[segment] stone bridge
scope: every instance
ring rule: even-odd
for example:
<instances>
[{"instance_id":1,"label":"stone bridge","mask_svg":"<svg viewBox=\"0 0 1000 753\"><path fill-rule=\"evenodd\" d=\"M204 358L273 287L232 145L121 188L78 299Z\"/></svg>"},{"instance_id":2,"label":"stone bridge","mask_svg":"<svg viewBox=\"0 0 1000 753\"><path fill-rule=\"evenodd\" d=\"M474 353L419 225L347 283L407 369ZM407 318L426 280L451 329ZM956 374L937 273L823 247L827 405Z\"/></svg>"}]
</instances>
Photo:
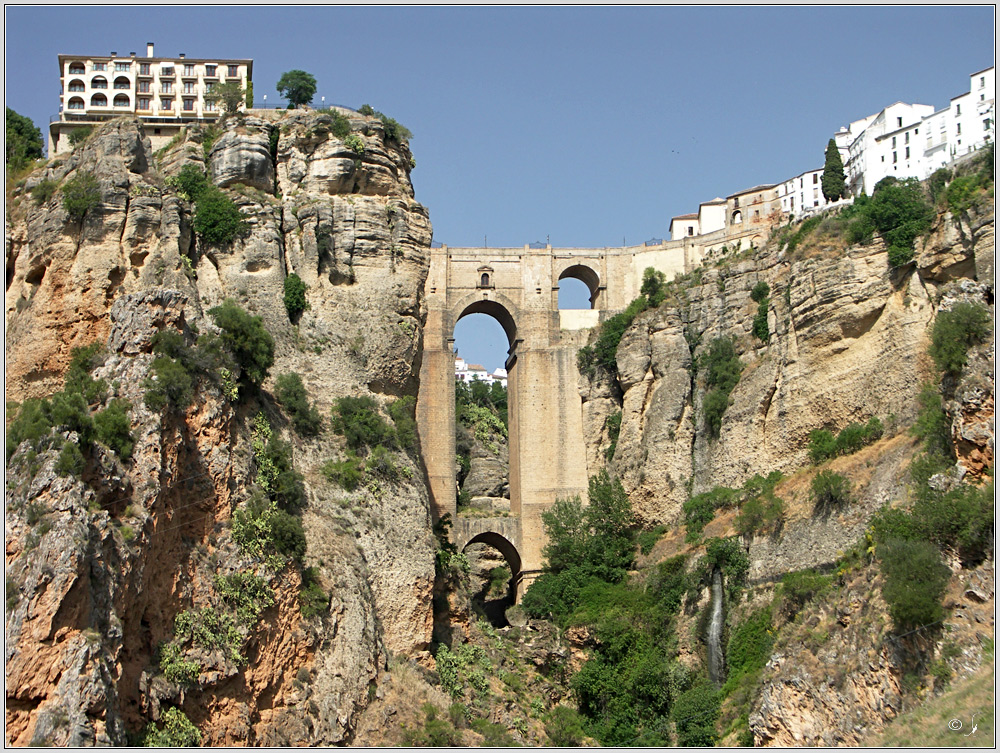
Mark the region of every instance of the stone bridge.
<instances>
[{"instance_id":1,"label":"stone bridge","mask_svg":"<svg viewBox=\"0 0 1000 753\"><path fill-rule=\"evenodd\" d=\"M417 408L418 430L436 518L451 514L453 542L461 549L478 540L496 546L507 559L515 578L518 599L543 566L544 532L540 515L558 498L578 495L586 502L589 475L598 469L587 469L581 399L578 386L577 351L587 340L590 328L622 309L639 294L643 271L650 266L664 272L669 280L700 265L702 249L688 241L671 241L658 246L607 248L432 248L430 267L424 290L427 309ZM496 318L507 335L510 518L459 519L456 511L454 328L461 317L480 312ZM592 310L558 311L559 282L568 277L582 281L590 289Z\"/></svg>"}]
</instances>

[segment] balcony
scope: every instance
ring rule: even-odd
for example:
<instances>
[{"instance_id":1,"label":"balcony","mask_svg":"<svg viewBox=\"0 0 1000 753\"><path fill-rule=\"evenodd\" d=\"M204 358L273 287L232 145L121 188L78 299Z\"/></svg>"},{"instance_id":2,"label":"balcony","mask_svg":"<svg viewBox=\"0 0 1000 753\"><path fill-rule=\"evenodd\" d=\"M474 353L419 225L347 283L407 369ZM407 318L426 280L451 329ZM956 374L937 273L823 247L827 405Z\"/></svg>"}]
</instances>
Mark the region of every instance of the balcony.
<instances>
[{"instance_id":1,"label":"balcony","mask_svg":"<svg viewBox=\"0 0 1000 753\"><path fill-rule=\"evenodd\" d=\"M160 68L159 74L161 78L175 78L175 68Z\"/></svg>"}]
</instances>

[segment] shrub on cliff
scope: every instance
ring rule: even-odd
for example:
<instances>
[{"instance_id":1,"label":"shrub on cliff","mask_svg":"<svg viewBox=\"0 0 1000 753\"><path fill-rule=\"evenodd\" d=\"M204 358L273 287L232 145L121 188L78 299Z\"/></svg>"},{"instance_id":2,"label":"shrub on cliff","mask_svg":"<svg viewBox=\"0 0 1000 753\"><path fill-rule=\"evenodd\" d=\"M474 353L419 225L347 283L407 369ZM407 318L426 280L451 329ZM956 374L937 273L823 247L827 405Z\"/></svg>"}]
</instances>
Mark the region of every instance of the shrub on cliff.
<instances>
[{"instance_id":1,"label":"shrub on cliff","mask_svg":"<svg viewBox=\"0 0 1000 753\"><path fill-rule=\"evenodd\" d=\"M613 375L617 374L616 352L622 337L637 315L648 307L647 297L641 296L632 301L624 311L604 321L599 328L597 338L593 346L584 346L578 353L578 369L587 376L593 376L597 367L603 368Z\"/></svg>"},{"instance_id":2,"label":"shrub on cliff","mask_svg":"<svg viewBox=\"0 0 1000 753\"><path fill-rule=\"evenodd\" d=\"M642 283L640 291L646 298L649 306L654 308L659 306L664 301L666 296L665 283L665 274L661 271L656 270L652 267L647 267L644 271Z\"/></svg>"},{"instance_id":3,"label":"shrub on cliff","mask_svg":"<svg viewBox=\"0 0 1000 753\"><path fill-rule=\"evenodd\" d=\"M195 747L201 745L201 734L184 713L176 707L169 707L162 712L159 723L150 722L146 729L141 744L146 747Z\"/></svg>"},{"instance_id":4,"label":"shrub on cliff","mask_svg":"<svg viewBox=\"0 0 1000 753\"><path fill-rule=\"evenodd\" d=\"M279 401L289 413L294 428L301 436L316 436L322 428L322 418L315 406L309 403L307 394L300 376L296 373L286 373L278 376L275 383L275 394Z\"/></svg>"},{"instance_id":5,"label":"shrub on cliff","mask_svg":"<svg viewBox=\"0 0 1000 753\"><path fill-rule=\"evenodd\" d=\"M404 396L389 404L388 411L395 425L397 440L400 447L405 450L415 449L417 444L417 427L415 417L415 399L411 396Z\"/></svg>"},{"instance_id":6,"label":"shrub on cliff","mask_svg":"<svg viewBox=\"0 0 1000 753\"><path fill-rule=\"evenodd\" d=\"M894 267L904 266L912 261L914 254L914 241L929 230L934 216L934 210L925 197L920 182L912 178L897 180L890 176L876 184L871 198L863 201L856 201L852 213L854 218L849 228L848 237L850 242L867 242L874 231L878 232L886 242L890 265Z\"/></svg>"},{"instance_id":7,"label":"shrub on cliff","mask_svg":"<svg viewBox=\"0 0 1000 753\"><path fill-rule=\"evenodd\" d=\"M188 164L175 176L167 178L165 182L169 187L176 188L180 195L188 200L193 201L197 200L210 185L203 171L194 164Z\"/></svg>"},{"instance_id":8,"label":"shrub on cliff","mask_svg":"<svg viewBox=\"0 0 1000 753\"><path fill-rule=\"evenodd\" d=\"M283 301L290 321L297 322L302 313L308 306L306 298L306 285L297 274L293 273L285 277L284 284L284 292Z\"/></svg>"},{"instance_id":9,"label":"shrub on cliff","mask_svg":"<svg viewBox=\"0 0 1000 753\"><path fill-rule=\"evenodd\" d=\"M702 679L679 696L671 711L671 717L675 723L679 745L686 747L713 747L716 739L715 722L718 717L720 706L719 694L708 679Z\"/></svg>"},{"instance_id":10,"label":"shrub on cliff","mask_svg":"<svg viewBox=\"0 0 1000 753\"><path fill-rule=\"evenodd\" d=\"M123 399L113 399L106 409L96 414L94 418L95 438L115 452L125 463L130 459L134 445L134 440L131 433L131 422L129 416L130 403Z\"/></svg>"},{"instance_id":11,"label":"shrub on cliff","mask_svg":"<svg viewBox=\"0 0 1000 753\"><path fill-rule=\"evenodd\" d=\"M850 483L846 477L828 470L823 470L813 478L811 485L812 497L814 504L814 513L825 514L842 507L849 503L851 498L851 492Z\"/></svg>"},{"instance_id":12,"label":"shrub on cliff","mask_svg":"<svg viewBox=\"0 0 1000 753\"><path fill-rule=\"evenodd\" d=\"M231 199L217 187L209 185L203 190L195 201L195 214L193 222L193 229L207 244L219 246L227 245L237 238L245 236L250 229L239 209Z\"/></svg>"},{"instance_id":13,"label":"shrub on cliff","mask_svg":"<svg viewBox=\"0 0 1000 753\"><path fill-rule=\"evenodd\" d=\"M987 308L978 303L960 302L949 311L942 311L936 316L932 332L932 344L930 348L930 354L939 368L948 374L957 376L967 363L967 353L971 347L986 340L992 332L992 318Z\"/></svg>"},{"instance_id":14,"label":"shrub on cliff","mask_svg":"<svg viewBox=\"0 0 1000 753\"><path fill-rule=\"evenodd\" d=\"M264 326L261 317L250 315L231 299L227 299L222 305L210 309L208 313L212 316L215 324L223 330L221 337L222 344L232 355L242 370L242 377L247 383L258 386L263 382L274 359L274 340Z\"/></svg>"},{"instance_id":15,"label":"shrub on cliff","mask_svg":"<svg viewBox=\"0 0 1000 753\"><path fill-rule=\"evenodd\" d=\"M950 574L937 549L926 541L893 539L880 544L876 551L880 559L881 569L886 579L882 592L889 607L895 630L899 633L935 623L943 617L944 611L941 602Z\"/></svg>"},{"instance_id":16,"label":"shrub on cliff","mask_svg":"<svg viewBox=\"0 0 1000 753\"><path fill-rule=\"evenodd\" d=\"M94 380L89 373L104 359L99 342L87 347L74 349L63 390L47 398L26 400L21 406L9 405L8 410L15 415L7 428L6 449L8 460L21 442L27 439L32 441L34 451L39 452L50 447L58 447L62 442L61 438L52 434L53 428L63 428L77 433L81 451L88 452L95 439L105 444L127 462L131 456L133 444L128 415L130 404L124 399L113 400L103 411L91 412L91 407L107 398L105 380ZM60 466L68 471L81 466L73 450L66 450Z\"/></svg>"},{"instance_id":17,"label":"shrub on cliff","mask_svg":"<svg viewBox=\"0 0 1000 753\"><path fill-rule=\"evenodd\" d=\"M58 188L58 182L48 179L44 179L31 189L31 195L36 206L40 206L48 201L54 194Z\"/></svg>"},{"instance_id":18,"label":"shrub on cliff","mask_svg":"<svg viewBox=\"0 0 1000 753\"><path fill-rule=\"evenodd\" d=\"M854 423L848 425L835 436L828 430L814 430L810 433L809 442L809 455L811 463L818 464L831 458L856 452L866 446L873 443L882 437L884 430L882 423L878 417L873 416L866 424Z\"/></svg>"},{"instance_id":19,"label":"shrub on cliff","mask_svg":"<svg viewBox=\"0 0 1000 753\"><path fill-rule=\"evenodd\" d=\"M368 396L347 396L336 400L332 410L332 426L335 431L345 436L349 448L355 451L373 448L380 445L392 448L396 446L396 437L392 427L382 418L375 400Z\"/></svg>"},{"instance_id":20,"label":"shrub on cliff","mask_svg":"<svg viewBox=\"0 0 1000 753\"><path fill-rule=\"evenodd\" d=\"M739 381L742 366L731 339L720 337L713 340L698 361L699 370L705 374L705 381L708 389L702 402L702 409L705 427L713 439L720 435L722 417L728 406L729 395Z\"/></svg>"},{"instance_id":21,"label":"shrub on cliff","mask_svg":"<svg viewBox=\"0 0 1000 753\"><path fill-rule=\"evenodd\" d=\"M100 185L96 177L91 173L82 171L77 173L63 184L62 190L63 196L63 205L72 220L82 222L88 212L97 207L101 200Z\"/></svg>"}]
</instances>

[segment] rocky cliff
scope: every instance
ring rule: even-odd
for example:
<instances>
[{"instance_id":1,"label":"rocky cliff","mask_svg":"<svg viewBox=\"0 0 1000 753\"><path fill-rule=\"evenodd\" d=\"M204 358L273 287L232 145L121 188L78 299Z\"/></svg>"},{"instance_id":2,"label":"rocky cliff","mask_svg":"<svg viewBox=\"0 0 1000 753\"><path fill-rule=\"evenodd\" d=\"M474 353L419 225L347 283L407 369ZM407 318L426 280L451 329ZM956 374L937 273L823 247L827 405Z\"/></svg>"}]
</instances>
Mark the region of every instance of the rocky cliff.
<instances>
[{"instance_id":1,"label":"rocky cliff","mask_svg":"<svg viewBox=\"0 0 1000 753\"><path fill-rule=\"evenodd\" d=\"M992 303L993 213L988 207L973 217L974 232L960 240L960 223L944 214L911 267L893 272L881 241L865 246L847 246L841 238L818 238L807 253L788 254L778 244L708 265L677 281L666 304L639 315L617 347L618 379L580 377L590 466L600 467L609 444L607 418L621 409L621 427L611 466L620 475L639 514L650 523L677 523L683 501L715 486L737 487L753 476L778 470L787 473L808 463L809 433L817 429L837 430L876 416L900 426L913 422L920 385L933 377L933 365L927 355L930 327L937 311L961 300ZM703 421L706 388L696 366L711 341L720 337L733 338L742 366L740 379L730 395L718 438L712 437ZM992 463L992 435L984 427L992 418L992 407L985 391L953 405L955 439L962 438L961 463L970 470ZM770 289L767 317L771 337L766 343L750 334L758 304L750 299L753 287L763 281ZM989 367L971 382L993 377ZM985 351L983 365L991 363L992 352Z\"/></svg>"},{"instance_id":2,"label":"rocky cliff","mask_svg":"<svg viewBox=\"0 0 1000 753\"><path fill-rule=\"evenodd\" d=\"M308 439L295 433L271 396L271 380L255 398L233 402L219 383L202 382L193 405L177 413L152 411L143 403L155 332L173 328L191 343L197 334L218 331L207 311L228 298L261 319L276 343L271 376L296 372L324 416L340 396L370 394L380 403L415 392L421 346L421 297L431 230L426 210L413 200L408 147L385 136L381 120L350 114L351 140L333 135L336 114L300 112L229 118L218 131L191 129L155 155L136 120L120 119L100 128L71 154L48 163L14 193L7 224L6 345L8 399L21 401L59 391L74 348L99 343L103 354L93 376L111 386L89 409L96 412L116 398L127 399L135 446L127 462L97 443L81 474L59 475L57 447L23 442L9 460L6 492L7 646L7 743L60 745L123 744L170 705L180 707L200 730L203 744L330 744L345 741L389 652L419 656L431 641L434 562L427 493L418 462L400 451L398 480L348 492L323 478L319 467L344 455L343 438L328 430ZM294 467L306 478L305 561L331 605L321 614L305 618L299 608L300 570L253 557L233 542L232 513L250 497L257 466L249 429L257 412L293 444ZM171 682L158 668L179 614L230 614L218 578L235 573L262 578L273 597L259 619L239 623L235 643L246 662L192 644L181 647L198 669L188 683ZM229 244L209 245L192 230L194 206L172 180L187 164L196 166L238 206L249 231ZM97 178L97 200L81 218L69 215L61 199L73 177L90 174ZM306 283L308 307L294 324L282 303L284 281L294 272Z\"/></svg>"},{"instance_id":3,"label":"rocky cliff","mask_svg":"<svg viewBox=\"0 0 1000 753\"><path fill-rule=\"evenodd\" d=\"M354 113L281 111L228 118L219 128L192 128L155 155L135 120L110 121L67 156L46 163L12 191L7 214L6 342L8 413L28 416L8 451L5 502L7 744L132 744L182 710L203 745L464 744L586 740L580 716L554 707L574 703L568 678L602 647L601 628L578 624L565 631L507 610L504 564L493 550L451 554L434 539L423 467L414 448L388 441L376 469L348 479L357 448L328 419L342 397L368 397L382 418L417 393L431 227L409 184L412 156L379 118ZM766 655L725 698L720 740L764 745L857 744L880 732L915 697L908 685L913 655L947 656L947 672L970 675L987 661L994 598L992 556L969 567L952 551L943 633L896 643L871 542L871 517L887 504L905 509L914 496L910 469L921 443L907 431L918 417L922 384L940 378L927 349L935 319L964 302L993 306L994 216L990 201L951 212L940 209L912 264L892 269L882 241L848 245L838 217L826 217L797 248L781 230L762 248L724 255L665 287L665 301L637 315L618 345L615 371L579 376L589 470L608 468L622 481L647 537L627 587L674 589L659 662L672 702L705 663L701 638L708 592L699 578L708 539L731 537L746 560L744 591L727 590L725 640L770 608L785 610L767 621ZM968 363L939 384L955 465L932 479L941 490L990 475L994 460L994 346L990 339L968 350ZM509 514L506 445L496 414L459 440L464 515ZM269 376L257 386L244 371L218 368L211 350L224 332L212 310L228 299L258 318L275 345ZM784 475L770 489L783 504L780 523L767 530L741 528L739 504L721 505L699 536L688 531L682 505L714 487L735 488L776 471ZM820 471L808 458L811 432L839 430L876 417L884 428L877 442L822 466L850 480L850 498L834 511L818 512L810 487ZM246 227L228 242L208 243L198 228L199 200L184 189L189 175L203 176L236 208ZM708 352L720 338L732 343L740 371L715 432L709 422ZM303 494L282 519L287 544L301 525L305 549L247 545L263 526L275 536L276 456ZM164 385L164 342L195 364L190 400L165 409L147 396ZM295 373L324 421L319 432L300 431L276 378ZM818 597L788 610L782 576L808 568ZM92 183L86 210L71 212L65 196L85 178ZM282 300L295 277L305 285L305 306L293 312ZM677 740L666 710L652 740ZM113 421L125 405L128 448ZM476 613L510 623L499 631L475 618ZM102 417L103 442L88 422ZM623 692L611 674L607 693Z\"/></svg>"},{"instance_id":4,"label":"rocky cliff","mask_svg":"<svg viewBox=\"0 0 1000 753\"><path fill-rule=\"evenodd\" d=\"M928 353L937 316L969 303L993 319L994 219L991 184L979 202L955 214L939 205L930 231L918 241L913 263L893 269L882 241L849 245L840 219L828 216L797 249L779 230L763 248L723 256L666 286L666 302L638 315L617 346L617 374L601 371L580 377L589 468L608 466L619 475L645 527L667 529L642 567L650 567L678 554L703 557L705 539L733 536L746 554L749 605L727 604L729 632L784 603L783 578L790 573L835 571L835 587L788 622L777 614L768 617L768 634L776 640L760 677L738 676L724 688L720 741L744 745L857 745L946 684L950 676L967 677L990 663L993 591L992 538L984 562L969 570L953 548L943 547L951 573L943 627L897 638L883 594L884 575L875 564L871 520L884 507L906 508L918 493L910 469L922 448L910 431L923 404L920 394L927 383L943 395L945 433L950 435L954 467L930 481L939 491L988 480L994 461L994 342L991 336L973 344L960 373L942 374ZM821 466L850 483L850 501L831 512L819 513L812 485L820 470L809 456L811 434L820 429L836 433L874 418L884 426L879 442ZM686 536L684 503L719 486L737 490L776 471L785 476L772 491L783 507L775 525L748 530L739 504L730 502L713 511L701 535ZM708 353L719 337L734 344L740 375L728 397L717 435L708 424ZM690 670L703 673L706 662L703 634L708 592L702 580L700 596L679 619L677 655ZM866 568L845 565L845 552L857 551L858 541L867 541ZM766 338L757 335L764 314Z\"/></svg>"}]
</instances>

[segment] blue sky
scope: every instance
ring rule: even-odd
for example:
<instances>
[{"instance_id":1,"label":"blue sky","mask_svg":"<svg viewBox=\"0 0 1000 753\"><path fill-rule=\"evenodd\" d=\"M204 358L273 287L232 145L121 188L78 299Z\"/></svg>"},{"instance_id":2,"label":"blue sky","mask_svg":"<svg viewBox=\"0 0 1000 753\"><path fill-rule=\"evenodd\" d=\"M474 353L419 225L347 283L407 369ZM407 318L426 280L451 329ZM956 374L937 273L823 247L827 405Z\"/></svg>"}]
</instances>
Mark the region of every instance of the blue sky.
<instances>
[{"instance_id":1,"label":"blue sky","mask_svg":"<svg viewBox=\"0 0 1000 753\"><path fill-rule=\"evenodd\" d=\"M281 101L273 86L283 71L298 68L314 74L326 102L358 107L365 102L399 120L415 134L411 146L418 164L413 176L417 200L428 206L436 240L452 245L520 245L549 238L553 246L609 246L667 237L671 216L697 210L697 203L761 183L776 182L822 165L826 142L839 127L899 100L942 107L968 87L968 74L994 64L995 11L992 6L770 7L482 7L6 6L5 104L32 118L43 131L58 108L58 54L144 53L147 40L155 42L157 55L253 57L256 100ZM463 355L494 369L503 356L481 356L459 340Z\"/></svg>"}]
</instances>

